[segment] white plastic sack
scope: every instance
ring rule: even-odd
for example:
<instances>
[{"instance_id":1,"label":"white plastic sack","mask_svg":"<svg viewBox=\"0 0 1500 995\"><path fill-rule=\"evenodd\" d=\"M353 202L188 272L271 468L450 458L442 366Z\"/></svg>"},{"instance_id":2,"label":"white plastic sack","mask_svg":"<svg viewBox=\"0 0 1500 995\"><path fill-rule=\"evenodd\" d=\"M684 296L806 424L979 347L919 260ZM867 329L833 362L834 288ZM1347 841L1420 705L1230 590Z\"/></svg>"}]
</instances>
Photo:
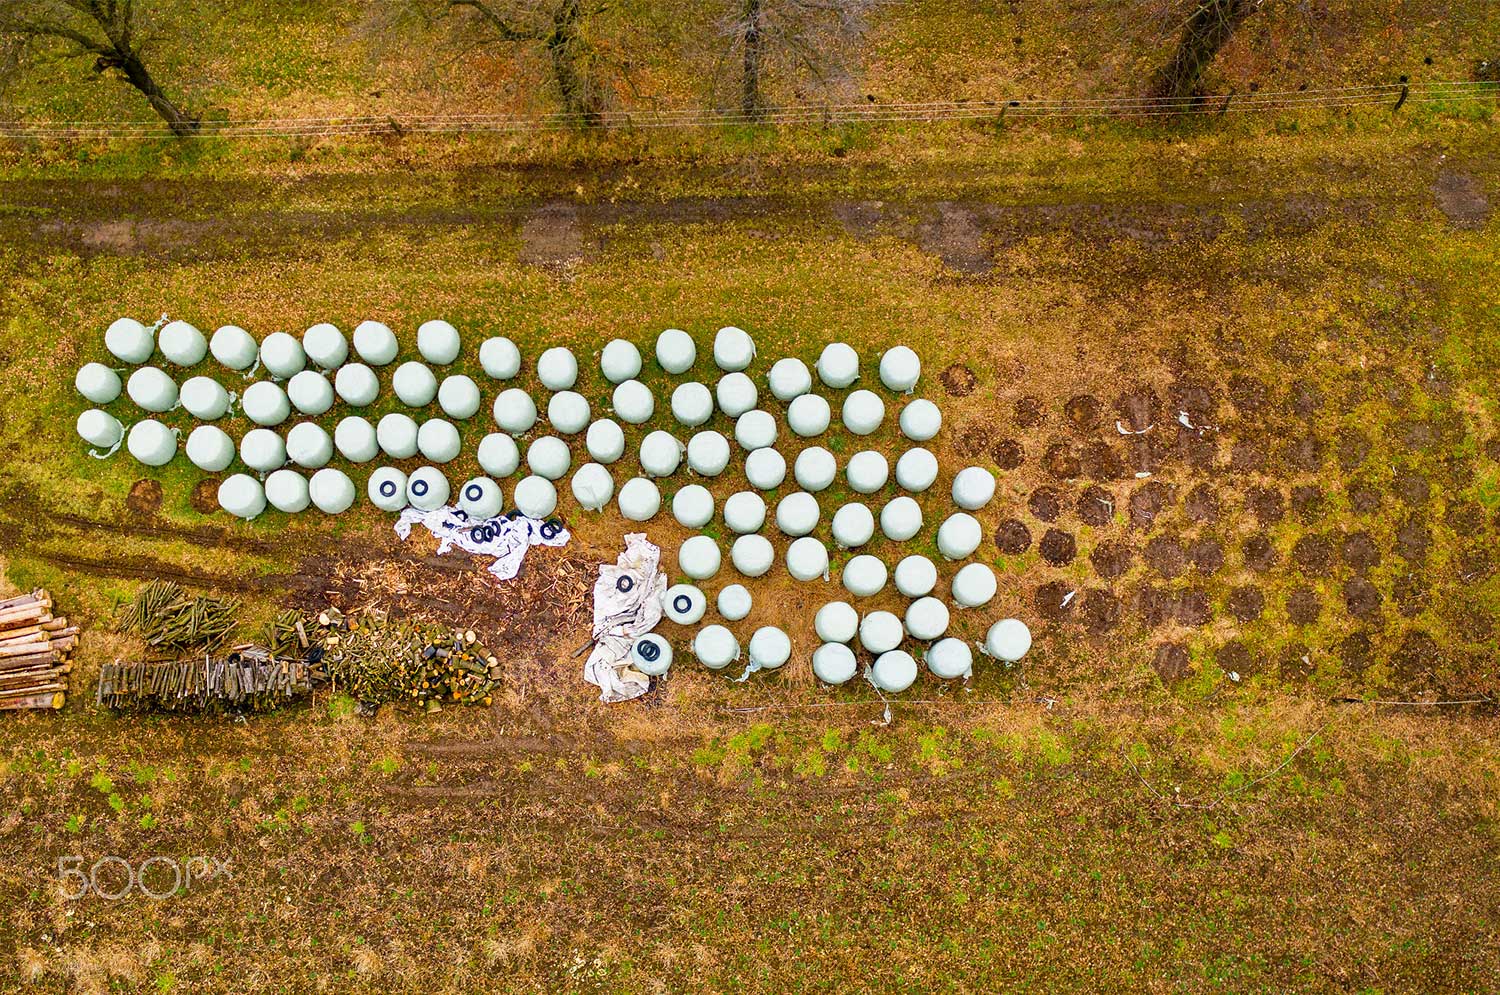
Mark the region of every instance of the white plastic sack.
<instances>
[{"instance_id":1,"label":"white plastic sack","mask_svg":"<svg viewBox=\"0 0 1500 995\"><path fill-rule=\"evenodd\" d=\"M475 522L457 508L445 506L427 512L413 507L402 511L393 528L399 539L407 539L414 524L420 524L440 540L436 553L441 556L455 546L473 554L495 557L488 570L497 580L508 580L516 576L530 547L539 545L555 547L564 545L570 540L570 532L557 523L523 516L498 518Z\"/></svg>"},{"instance_id":2,"label":"white plastic sack","mask_svg":"<svg viewBox=\"0 0 1500 995\"><path fill-rule=\"evenodd\" d=\"M661 596L667 585L667 578L659 568L660 550L639 532L626 535L626 547L614 565L602 565L593 590L593 650L584 665L584 680L600 688L602 701L609 703L631 700L645 694L650 686L650 677L632 664L631 651L636 642L660 622L662 614Z\"/></svg>"}]
</instances>

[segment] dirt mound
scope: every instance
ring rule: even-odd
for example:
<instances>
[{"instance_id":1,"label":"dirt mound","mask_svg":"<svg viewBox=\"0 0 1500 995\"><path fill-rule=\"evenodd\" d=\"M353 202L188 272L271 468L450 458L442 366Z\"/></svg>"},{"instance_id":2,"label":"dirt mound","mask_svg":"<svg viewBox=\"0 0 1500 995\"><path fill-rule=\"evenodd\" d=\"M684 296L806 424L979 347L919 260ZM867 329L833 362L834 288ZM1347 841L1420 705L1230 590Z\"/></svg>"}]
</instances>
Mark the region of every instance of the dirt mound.
<instances>
[{"instance_id":1,"label":"dirt mound","mask_svg":"<svg viewBox=\"0 0 1500 995\"><path fill-rule=\"evenodd\" d=\"M995 444L990 453L992 461L1002 470L1013 470L1022 466L1025 460L1024 449L1019 441L1012 439L1006 439Z\"/></svg>"},{"instance_id":2,"label":"dirt mound","mask_svg":"<svg viewBox=\"0 0 1500 995\"><path fill-rule=\"evenodd\" d=\"M1103 526L1109 524L1113 519L1115 505L1113 495L1102 487L1091 485L1079 495L1076 506L1076 512L1081 521L1092 526Z\"/></svg>"},{"instance_id":3,"label":"dirt mound","mask_svg":"<svg viewBox=\"0 0 1500 995\"><path fill-rule=\"evenodd\" d=\"M1018 519L1004 519L996 529L994 537L995 545L1000 552L1013 555L1023 553L1030 548L1032 541L1031 533L1027 526Z\"/></svg>"},{"instance_id":4,"label":"dirt mound","mask_svg":"<svg viewBox=\"0 0 1500 995\"><path fill-rule=\"evenodd\" d=\"M1039 551L1044 560L1055 567L1070 564L1076 556L1076 542L1072 534L1053 528L1046 531L1039 545Z\"/></svg>"},{"instance_id":5,"label":"dirt mound","mask_svg":"<svg viewBox=\"0 0 1500 995\"><path fill-rule=\"evenodd\" d=\"M953 364L943 370L939 378L947 394L954 397L964 397L972 393L977 383L977 378L973 371L968 366L961 364Z\"/></svg>"},{"instance_id":6,"label":"dirt mound","mask_svg":"<svg viewBox=\"0 0 1500 995\"><path fill-rule=\"evenodd\" d=\"M133 514L140 517L153 517L159 512L163 499L163 489L160 481L153 479L140 479L133 483L129 490L126 500L126 508ZM215 495L215 506L218 499Z\"/></svg>"},{"instance_id":7,"label":"dirt mound","mask_svg":"<svg viewBox=\"0 0 1500 995\"><path fill-rule=\"evenodd\" d=\"M1153 658L1152 666L1164 685L1170 685L1178 682L1187 676L1192 668L1189 653L1185 647L1176 643L1165 643L1158 647Z\"/></svg>"}]
</instances>

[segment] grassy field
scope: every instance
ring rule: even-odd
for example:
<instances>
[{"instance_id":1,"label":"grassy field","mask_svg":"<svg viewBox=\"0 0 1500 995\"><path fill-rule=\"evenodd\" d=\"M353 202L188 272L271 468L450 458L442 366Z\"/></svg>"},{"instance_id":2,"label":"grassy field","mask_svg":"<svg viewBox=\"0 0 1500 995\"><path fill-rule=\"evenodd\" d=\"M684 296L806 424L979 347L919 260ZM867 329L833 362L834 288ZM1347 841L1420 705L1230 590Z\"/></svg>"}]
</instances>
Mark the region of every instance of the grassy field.
<instances>
[{"instance_id":1,"label":"grassy field","mask_svg":"<svg viewBox=\"0 0 1500 995\"><path fill-rule=\"evenodd\" d=\"M493 141L51 148L9 158L0 205L1 553L9 586L45 585L88 630L69 708L0 722L0 945L14 986L39 990L579 990L1097 990L1101 978L1152 991L1486 991L1498 972L1494 706L1391 706L1334 699L1468 701L1496 690L1500 452L1495 222L1500 139L1487 113L1459 108L1158 127L968 128ZM866 356L903 341L923 356L921 393L943 407L939 485L923 501L931 538L955 470L979 462L1001 477L980 553L1002 577L996 604L954 623L970 639L1003 613L1034 621L1038 647L1019 669L982 666L962 689L922 677L887 724L867 685L825 691L810 676L812 599L783 575L751 583L758 607L793 634L794 663L739 686L686 664L642 704L599 706L577 674L592 564L615 557L627 523L563 507L575 539L563 552L535 553L513 587L484 588L478 563L395 542L383 516L267 515L248 525L194 509L199 474L182 460L159 474L159 499L127 457L91 461L73 434L72 375L115 316L169 313L206 328L233 321L256 332L386 320L410 347L417 322L447 316L474 342L510 334L528 355L565 343L590 360L615 335L644 344L670 324L696 334L704 379L712 329L734 322L757 336L758 370L839 337ZM108 621L144 577L164 575L242 597L249 627L278 607L370 599L398 610L476 622L508 668L495 708L358 719L338 697L247 722L112 716L88 701L98 665L134 648ZM57 858L202 854L231 861L233 873L165 901L63 898ZM683 531L662 516L646 528L672 568ZM1137 440L1114 427L1142 405L1162 428ZM1006 552L993 538L1010 518L1030 533L1025 551ZM468 426L455 480L469 471L484 415ZM1049 529L1073 544L1068 558L1041 553ZM1084 517L1093 486L1110 499L1110 516ZM599 405L604 381L588 362L582 391ZM1178 411L1212 432L1175 431Z\"/></svg>"}]
</instances>

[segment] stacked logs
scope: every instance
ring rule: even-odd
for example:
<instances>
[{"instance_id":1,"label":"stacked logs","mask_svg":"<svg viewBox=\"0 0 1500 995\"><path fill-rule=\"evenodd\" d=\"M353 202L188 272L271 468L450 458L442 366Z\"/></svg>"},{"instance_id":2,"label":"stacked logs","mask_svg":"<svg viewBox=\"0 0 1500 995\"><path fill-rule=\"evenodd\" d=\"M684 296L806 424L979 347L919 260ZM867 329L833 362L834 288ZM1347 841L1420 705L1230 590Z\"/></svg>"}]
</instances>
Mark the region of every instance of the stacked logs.
<instances>
[{"instance_id":1,"label":"stacked logs","mask_svg":"<svg viewBox=\"0 0 1500 995\"><path fill-rule=\"evenodd\" d=\"M30 594L0 601L0 710L54 708L63 708L67 689L67 675L72 671L72 657L80 628L68 625L68 619L52 615L52 599L46 590L38 589Z\"/></svg>"},{"instance_id":2,"label":"stacked logs","mask_svg":"<svg viewBox=\"0 0 1500 995\"><path fill-rule=\"evenodd\" d=\"M95 702L111 709L152 709L168 711L202 711L222 708L265 712L312 691L312 666L301 658L277 656L264 648L247 644L234 647L222 655L204 654L201 658L175 661L117 661L102 668Z\"/></svg>"},{"instance_id":3,"label":"stacked logs","mask_svg":"<svg viewBox=\"0 0 1500 995\"><path fill-rule=\"evenodd\" d=\"M328 682L334 690L348 694L370 711L382 704L401 704L438 712L444 704L489 705L502 673L498 660L477 640L476 633L423 622L390 620L379 609L355 610L347 615L332 607L318 616L310 658L315 664L315 679Z\"/></svg>"}]
</instances>

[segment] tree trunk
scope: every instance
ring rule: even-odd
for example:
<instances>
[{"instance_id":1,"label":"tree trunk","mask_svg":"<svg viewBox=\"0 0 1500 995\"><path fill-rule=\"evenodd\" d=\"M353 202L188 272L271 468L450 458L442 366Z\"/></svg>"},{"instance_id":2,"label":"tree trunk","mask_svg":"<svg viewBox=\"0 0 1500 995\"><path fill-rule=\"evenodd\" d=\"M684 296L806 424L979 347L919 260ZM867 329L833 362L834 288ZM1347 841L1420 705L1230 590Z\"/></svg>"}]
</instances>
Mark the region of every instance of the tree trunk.
<instances>
[{"instance_id":1,"label":"tree trunk","mask_svg":"<svg viewBox=\"0 0 1500 995\"><path fill-rule=\"evenodd\" d=\"M182 138L196 134L200 128L198 119L179 108L165 93L150 74L142 61L134 51L117 51L112 56L102 60L111 66L120 70L131 85L144 95L152 107L167 124L174 135Z\"/></svg>"},{"instance_id":2,"label":"tree trunk","mask_svg":"<svg viewBox=\"0 0 1500 995\"><path fill-rule=\"evenodd\" d=\"M1172 59L1157 72L1151 91L1153 96L1180 100L1198 96L1203 73L1242 24L1261 4L1262 0L1196 0L1196 7L1184 27Z\"/></svg>"},{"instance_id":3,"label":"tree trunk","mask_svg":"<svg viewBox=\"0 0 1500 995\"><path fill-rule=\"evenodd\" d=\"M546 46L556 84L560 92L565 112L578 117L585 127L598 127L602 122L597 95L591 92L588 81L578 69L578 29L583 15L582 0L561 0L554 15L552 31L547 37Z\"/></svg>"},{"instance_id":4,"label":"tree trunk","mask_svg":"<svg viewBox=\"0 0 1500 995\"><path fill-rule=\"evenodd\" d=\"M761 20L762 0L745 0L744 21L741 113L749 121L759 120L763 113L764 105L760 88L762 47Z\"/></svg>"}]
</instances>

